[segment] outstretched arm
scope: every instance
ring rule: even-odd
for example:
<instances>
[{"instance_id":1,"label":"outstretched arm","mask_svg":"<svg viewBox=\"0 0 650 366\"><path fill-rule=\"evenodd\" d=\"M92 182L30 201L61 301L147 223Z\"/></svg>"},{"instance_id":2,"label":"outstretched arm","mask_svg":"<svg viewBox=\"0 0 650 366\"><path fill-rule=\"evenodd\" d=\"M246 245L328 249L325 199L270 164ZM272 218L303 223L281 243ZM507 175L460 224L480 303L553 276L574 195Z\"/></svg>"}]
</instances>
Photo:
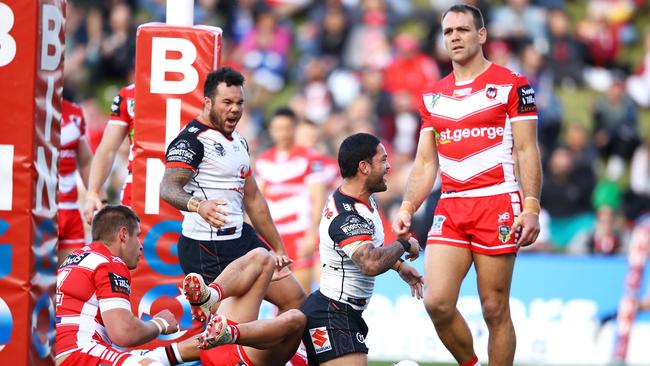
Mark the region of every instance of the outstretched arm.
<instances>
[{"instance_id":1,"label":"outstretched arm","mask_svg":"<svg viewBox=\"0 0 650 366\"><path fill-rule=\"evenodd\" d=\"M410 245L407 251L405 245L398 241L379 247L374 247L371 242L367 241L359 242L350 244L350 257L364 275L372 276L376 276L394 267L403 253L408 252L411 259L417 258L419 251L419 244L413 237L403 243Z\"/></svg>"}]
</instances>

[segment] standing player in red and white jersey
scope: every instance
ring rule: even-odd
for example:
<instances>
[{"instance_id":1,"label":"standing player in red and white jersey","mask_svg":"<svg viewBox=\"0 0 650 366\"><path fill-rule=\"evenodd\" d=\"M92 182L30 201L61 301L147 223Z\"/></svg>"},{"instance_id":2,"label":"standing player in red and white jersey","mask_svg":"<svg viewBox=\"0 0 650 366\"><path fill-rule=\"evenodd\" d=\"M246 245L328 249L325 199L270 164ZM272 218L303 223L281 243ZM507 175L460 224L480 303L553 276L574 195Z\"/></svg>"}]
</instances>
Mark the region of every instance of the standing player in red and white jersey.
<instances>
[{"instance_id":1,"label":"standing player in red and white jersey","mask_svg":"<svg viewBox=\"0 0 650 366\"><path fill-rule=\"evenodd\" d=\"M135 84L129 84L121 89L112 102L111 111L111 116L108 122L100 143L97 149L91 166L85 205L83 212L84 217L89 224L92 220L93 213L103 206L99 193L109 175L119 148L128 135L130 145L128 168L128 173L122 191L121 203L131 207L132 162L133 158L133 141L135 106Z\"/></svg>"},{"instance_id":2,"label":"standing player in red and white jersey","mask_svg":"<svg viewBox=\"0 0 650 366\"><path fill-rule=\"evenodd\" d=\"M275 145L261 154L256 160L255 171L260 189L265 197L275 225L286 249L288 257L294 259L291 268L305 292L310 292L314 276L315 254L318 237L318 227L326 193L326 187L323 175L323 165L319 155L310 149L295 144L295 132L298 118L290 108L280 108L274 114L269 122L269 133Z\"/></svg>"},{"instance_id":3,"label":"standing player in red and white jersey","mask_svg":"<svg viewBox=\"0 0 650 366\"><path fill-rule=\"evenodd\" d=\"M69 253L85 245L85 234L82 220L78 205L77 178L77 169L85 186L87 187L90 167L92 158L92 153L85 135L86 125L82 110L79 106L64 99L62 103L62 115L60 141L61 145L59 161L58 203L58 222L59 230L58 251L59 265L66 258Z\"/></svg>"},{"instance_id":4,"label":"standing player in red and white jersey","mask_svg":"<svg viewBox=\"0 0 650 366\"><path fill-rule=\"evenodd\" d=\"M509 306L509 295L515 258L518 247L533 244L539 232L539 200L541 180L541 167L536 135L537 115L533 90L522 76L490 62L484 58L482 51L487 35L480 10L468 5L453 5L442 16L442 27L445 46L452 60L453 72L432 87L431 92L423 95L420 113L423 121L415 162L408 180L405 197L393 227L398 235L408 233L413 214L430 192L439 167L442 180L442 192L428 237L425 261L425 306L440 338L460 365L477 365L478 361L473 348L472 336L467 324L456 307L461 283L473 262L477 273L477 282L483 313L489 332L488 352L490 365L513 365L516 339ZM513 150L516 154L520 183L516 178Z\"/></svg>"}]
</instances>

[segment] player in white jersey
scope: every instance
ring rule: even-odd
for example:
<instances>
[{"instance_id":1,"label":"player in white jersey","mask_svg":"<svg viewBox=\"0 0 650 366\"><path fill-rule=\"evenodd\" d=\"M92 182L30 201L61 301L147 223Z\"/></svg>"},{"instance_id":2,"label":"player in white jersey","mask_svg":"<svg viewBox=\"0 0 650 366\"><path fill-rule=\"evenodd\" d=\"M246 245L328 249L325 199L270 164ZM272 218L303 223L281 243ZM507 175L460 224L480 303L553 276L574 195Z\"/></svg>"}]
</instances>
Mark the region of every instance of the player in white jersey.
<instances>
[{"instance_id":1,"label":"player in white jersey","mask_svg":"<svg viewBox=\"0 0 650 366\"><path fill-rule=\"evenodd\" d=\"M413 260L419 256L419 243L406 235L397 241L385 245L383 228L373 193L387 190L385 176L390 168L385 148L375 136L359 132L345 139L340 146L338 160L344 182L329 198L322 213L319 229L320 242L319 247L322 265L320 288L309 296L302 309L307 317L307 324L303 338L310 364L333 365L367 365L367 348L364 340L368 332L367 326L361 315L372 295L374 287L374 277L392 268L397 271L402 279L409 284L413 297L422 298L422 278L415 268L401 260L402 254L407 253L407 258Z\"/></svg>"},{"instance_id":2,"label":"player in white jersey","mask_svg":"<svg viewBox=\"0 0 650 366\"><path fill-rule=\"evenodd\" d=\"M206 282L212 282L228 264L255 248L260 247L273 249L279 267L290 263L279 235L274 225L266 202L258 187L251 169L247 143L235 129L244 109L243 75L227 66L208 74L204 87L204 106L202 114L188 124L170 144L166 153L166 167L160 190L161 198L184 213L182 233L178 243L179 260L184 273L200 273ZM269 285L266 299L278 306L281 312L294 308L299 308L304 300L304 293L292 274ZM248 215L255 229L244 222L244 211ZM259 238L255 230L265 239L268 246Z\"/></svg>"},{"instance_id":3,"label":"player in white jersey","mask_svg":"<svg viewBox=\"0 0 650 366\"><path fill-rule=\"evenodd\" d=\"M61 143L59 162L58 203L58 222L59 226L58 257L59 266L69 253L85 245L85 234L82 220L78 205L77 172L85 186L87 186L92 157L92 153L85 135L86 124L82 110L79 106L64 99L62 103L62 115L60 139Z\"/></svg>"},{"instance_id":4,"label":"player in white jersey","mask_svg":"<svg viewBox=\"0 0 650 366\"><path fill-rule=\"evenodd\" d=\"M323 163L320 155L311 149L297 145L295 132L298 121L294 112L288 108L279 108L269 120L268 128L274 146L260 154L255 162L255 171L260 187L268 203L271 214L289 256L293 261L291 268L304 290L310 293L314 279L315 267L320 264L316 260L316 247L318 240L318 225L326 194L326 180Z\"/></svg>"},{"instance_id":5,"label":"player in white jersey","mask_svg":"<svg viewBox=\"0 0 650 366\"><path fill-rule=\"evenodd\" d=\"M423 94L420 111L423 122L414 165L409 177L403 202L392 228L398 235L408 232L413 214L430 192L439 168L442 181L442 195L437 207L427 242L425 261L425 306L441 340L460 365L475 365L479 363L474 351L471 332L456 306L462 281L473 262L477 273L479 293L484 316L489 332L488 352L490 365L512 365L515 351L515 333L510 314L509 295L515 258L518 247L533 244L539 232L539 200L541 181L541 167L536 135L537 116L534 91L522 76L488 61L483 57L482 46L486 41L487 34L480 11L471 5L453 5L443 14L442 25L445 47L452 61L453 72L433 86L430 93ZM521 200L520 185L525 198Z\"/></svg>"}]
</instances>

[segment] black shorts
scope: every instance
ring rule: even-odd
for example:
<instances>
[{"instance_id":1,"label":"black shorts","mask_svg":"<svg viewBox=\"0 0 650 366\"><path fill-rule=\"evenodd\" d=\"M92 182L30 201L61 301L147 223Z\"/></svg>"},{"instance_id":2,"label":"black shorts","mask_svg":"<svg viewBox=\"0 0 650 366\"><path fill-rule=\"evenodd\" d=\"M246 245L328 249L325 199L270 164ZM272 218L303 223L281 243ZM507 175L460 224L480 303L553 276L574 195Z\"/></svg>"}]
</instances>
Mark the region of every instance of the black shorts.
<instances>
[{"instance_id":1,"label":"black shorts","mask_svg":"<svg viewBox=\"0 0 650 366\"><path fill-rule=\"evenodd\" d=\"M184 274L195 273L201 274L206 283L211 283L230 263L254 249L260 247L268 250L270 248L260 238L252 227L244 222L240 238L220 241L201 241L188 238L181 235L178 244L178 255L180 264Z\"/></svg>"},{"instance_id":2,"label":"black shorts","mask_svg":"<svg viewBox=\"0 0 650 366\"><path fill-rule=\"evenodd\" d=\"M316 365L347 354L360 352L368 354L368 349L364 342L368 332L368 328L362 316L362 311L356 310L349 305L328 298L319 291L315 291L306 300L302 309L307 318L307 322L303 336L303 342L306 347L309 361L309 365Z\"/></svg>"}]
</instances>

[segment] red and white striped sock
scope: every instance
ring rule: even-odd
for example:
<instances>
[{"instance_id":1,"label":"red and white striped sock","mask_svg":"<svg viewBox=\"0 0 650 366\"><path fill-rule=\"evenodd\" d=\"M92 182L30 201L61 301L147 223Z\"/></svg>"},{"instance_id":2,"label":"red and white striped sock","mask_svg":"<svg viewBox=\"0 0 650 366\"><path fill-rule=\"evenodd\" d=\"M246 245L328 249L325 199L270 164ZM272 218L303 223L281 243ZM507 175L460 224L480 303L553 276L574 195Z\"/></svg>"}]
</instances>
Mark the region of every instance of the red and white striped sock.
<instances>
[{"instance_id":1,"label":"red and white striped sock","mask_svg":"<svg viewBox=\"0 0 650 366\"><path fill-rule=\"evenodd\" d=\"M212 283L208 285L208 287L211 293L211 295L210 299L214 302L218 302L222 300L223 295L223 291L221 287L217 284L216 283Z\"/></svg>"}]
</instances>

